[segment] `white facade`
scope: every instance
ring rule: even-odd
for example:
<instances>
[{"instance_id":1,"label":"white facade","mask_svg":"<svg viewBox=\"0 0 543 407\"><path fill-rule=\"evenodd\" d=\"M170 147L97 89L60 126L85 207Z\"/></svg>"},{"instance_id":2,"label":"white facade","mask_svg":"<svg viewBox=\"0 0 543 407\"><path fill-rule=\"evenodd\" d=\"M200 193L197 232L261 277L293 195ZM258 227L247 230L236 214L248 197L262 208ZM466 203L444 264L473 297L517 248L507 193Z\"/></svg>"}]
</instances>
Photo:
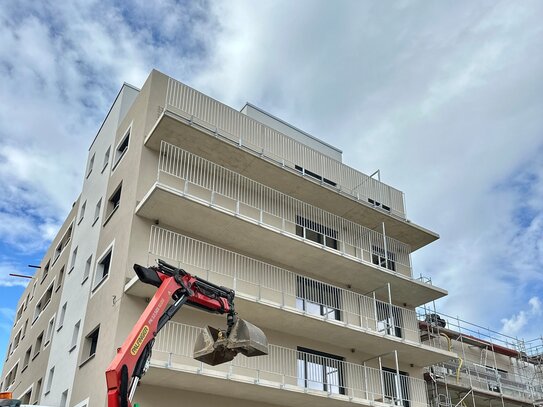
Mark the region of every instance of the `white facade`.
<instances>
[{"instance_id":1,"label":"white facade","mask_svg":"<svg viewBox=\"0 0 543 407\"><path fill-rule=\"evenodd\" d=\"M65 280L65 285L61 295L60 308L57 314L55 326L55 338L53 342L46 372L50 372L54 367L54 377L50 389L45 388L41 401L47 405L63 407L62 403L70 399L69 391L78 367L83 361L78 360L79 350L77 346L73 346L74 336L74 327L79 323L83 327L87 304L93 284L93 271L96 265L97 247L106 207L106 191L110 174L114 160L114 142L117 128L139 92L136 88L125 84L121 89L112 107L89 150L89 154L82 191L79 200L79 206L75 221L77 225L74 229L73 240ZM87 260L92 257L90 274L86 276ZM82 329L79 329L75 342L80 343ZM101 202L99 211L97 209L97 202ZM86 208L82 214L83 204Z\"/></svg>"}]
</instances>

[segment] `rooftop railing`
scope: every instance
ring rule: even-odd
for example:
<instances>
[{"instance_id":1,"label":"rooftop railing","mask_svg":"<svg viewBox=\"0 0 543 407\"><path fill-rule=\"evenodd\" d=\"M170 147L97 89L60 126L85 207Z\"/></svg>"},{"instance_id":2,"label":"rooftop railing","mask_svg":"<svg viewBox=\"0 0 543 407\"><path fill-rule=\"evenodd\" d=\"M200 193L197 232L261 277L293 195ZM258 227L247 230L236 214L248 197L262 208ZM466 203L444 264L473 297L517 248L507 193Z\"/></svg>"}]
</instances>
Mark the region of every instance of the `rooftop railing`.
<instances>
[{"instance_id":1,"label":"rooftop railing","mask_svg":"<svg viewBox=\"0 0 543 407\"><path fill-rule=\"evenodd\" d=\"M426 306L417 308L417 318L421 321L426 323L425 331L433 330L438 335L432 335L428 337L428 341L434 341L436 346L442 347L447 345L438 334L440 330L448 330L454 332L459 338L459 343L463 341L467 342L471 340L490 350L504 348L515 354L518 359L536 358L543 353L543 338L538 338L528 341L499 332L488 327L484 327L464 320L458 317L453 317Z\"/></svg>"},{"instance_id":2,"label":"rooftop railing","mask_svg":"<svg viewBox=\"0 0 543 407\"><path fill-rule=\"evenodd\" d=\"M391 273L396 273L412 278L410 251L410 246L375 231L282 193L166 142L162 140L158 168L158 180L187 195L232 213L237 216L263 224L275 230L321 244L323 248L338 250L343 254L364 262L379 266Z\"/></svg>"},{"instance_id":3,"label":"rooftop railing","mask_svg":"<svg viewBox=\"0 0 543 407\"><path fill-rule=\"evenodd\" d=\"M373 296L363 295L294 273L282 268L215 246L154 225L150 233L149 245L150 263L160 258L187 270L216 284L232 287L240 297L277 306L298 313L303 313L335 323L342 323L350 328L366 330L394 337L401 337L413 342L420 343L418 324L415 311L400 307L377 299Z\"/></svg>"},{"instance_id":4,"label":"rooftop railing","mask_svg":"<svg viewBox=\"0 0 543 407\"><path fill-rule=\"evenodd\" d=\"M165 103L165 108L186 119L189 123L206 129L213 134L229 141L236 145L259 155L278 165L302 172L312 178L319 177L322 185L374 206L403 219L406 218L403 192L381 182L346 165L247 116L169 77Z\"/></svg>"},{"instance_id":5,"label":"rooftop railing","mask_svg":"<svg viewBox=\"0 0 543 407\"><path fill-rule=\"evenodd\" d=\"M363 404L375 401L398 406L427 407L426 387L423 380L368 366L347 362L338 358L325 357L307 350L303 351L270 344L268 355L250 358L239 355L232 361L221 365L209 366L192 359L194 343L202 328L173 322L169 322L156 338L153 353L152 366L164 367L176 370L185 371L276 388L286 391L303 391L310 394L323 395L346 401Z\"/></svg>"}]
</instances>

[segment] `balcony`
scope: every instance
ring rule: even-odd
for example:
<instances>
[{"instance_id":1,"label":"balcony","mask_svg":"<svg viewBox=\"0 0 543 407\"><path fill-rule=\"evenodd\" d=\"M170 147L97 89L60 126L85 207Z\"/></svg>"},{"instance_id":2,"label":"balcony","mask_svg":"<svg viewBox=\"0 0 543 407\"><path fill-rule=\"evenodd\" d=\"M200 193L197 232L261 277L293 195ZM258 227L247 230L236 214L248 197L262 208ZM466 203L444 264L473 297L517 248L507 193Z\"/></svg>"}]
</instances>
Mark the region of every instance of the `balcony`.
<instances>
[{"instance_id":1,"label":"balcony","mask_svg":"<svg viewBox=\"0 0 543 407\"><path fill-rule=\"evenodd\" d=\"M371 228L379 226L384 222L390 235L411 245L415 250L437 239L438 235L405 220L404 198L403 193L373 178L361 173L234 110L168 77L168 84L165 93L164 111L147 137L145 143L148 148L158 151L163 140L195 153L284 192L294 195L307 202L315 203L318 195L319 206L357 222L363 221Z\"/></svg>"},{"instance_id":2,"label":"balcony","mask_svg":"<svg viewBox=\"0 0 543 407\"><path fill-rule=\"evenodd\" d=\"M373 291L390 284L393 296L398 302L416 306L445 295L446 291L411 278L410 247L394 239L284 194L163 141L158 166L158 179L136 208L137 214L213 240L224 245L284 264L333 281L341 281L365 292Z\"/></svg>"},{"instance_id":3,"label":"balcony","mask_svg":"<svg viewBox=\"0 0 543 407\"><path fill-rule=\"evenodd\" d=\"M375 293L370 297L294 273L285 269L152 225L149 243L149 262L153 263L158 257L191 273L219 285L233 288L236 292L237 310L257 325L309 338L333 336L347 348L359 349L372 354L386 354L396 350L403 361L420 366L425 366L454 358L455 354L421 344L417 318L415 312L377 299ZM140 283L136 276L126 287L126 293L140 297L152 297L153 287Z\"/></svg>"},{"instance_id":4,"label":"balcony","mask_svg":"<svg viewBox=\"0 0 543 407\"><path fill-rule=\"evenodd\" d=\"M253 358L249 358L239 355L231 362L216 366L209 366L192 359L193 346L200 329L193 326L170 322L157 337L154 347L150 370L143 380L145 384L174 388L193 390L193 382L197 379L200 388L204 387L209 394L227 394L233 397L285 406L311 405L318 407L352 403L377 406L396 405L419 407L427 407L426 388L423 380L364 365L357 364L275 345L269 345L269 355Z\"/></svg>"}]
</instances>

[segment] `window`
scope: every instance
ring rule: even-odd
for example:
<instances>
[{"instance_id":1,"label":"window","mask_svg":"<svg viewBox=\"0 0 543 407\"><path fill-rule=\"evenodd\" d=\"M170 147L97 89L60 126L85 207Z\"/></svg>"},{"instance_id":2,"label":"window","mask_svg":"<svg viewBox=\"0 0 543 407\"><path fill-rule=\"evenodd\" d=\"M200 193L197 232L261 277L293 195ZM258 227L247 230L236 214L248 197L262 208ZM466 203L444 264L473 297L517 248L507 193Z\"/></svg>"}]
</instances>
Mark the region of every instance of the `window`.
<instances>
[{"instance_id":1,"label":"window","mask_svg":"<svg viewBox=\"0 0 543 407\"><path fill-rule=\"evenodd\" d=\"M82 321L78 321L75 325L74 328L70 350L71 351L75 348L77 344L80 326L80 322Z\"/></svg>"},{"instance_id":2,"label":"window","mask_svg":"<svg viewBox=\"0 0 543 407\"><path fill-rule=\"evenodd\" d=\"M62 244L62 240L57 247L55 251L55 253L53 257L53 264L55 263L58 258L59 258L63 248Z\"/></svg>"},{"instance_id":3,"label":"window","mask_svg":"<svg viewBox=\"0 0 543 407\"><path fill-rule=\"evenodd\" d=\"M96 288L100 283L106 279L109 274L111 262L112 252L111 247L106 254L102 258L98 263L94 280L94 287Z\"/></svg>"},{"instance_id":4,"label":"window","mask_svg":"<svg viewBox=\"0 0 543 407\"><path fill-rule=\"evenodd\" d=\"M68 389L62 393L59 406L62 407L66 407L68 395Z\"/></svg>"},{"instance_id":5,"label":"window","mask_svg":"<svg viewBox=\"0 0 543 407\"><path fill-rule=\"evenodd\" d=\"M30 346L27 350L23 359L23 365L22 369L24 370L28 365L30 361L32 349L32 346Z\"/></svg>"},{"instance_id":6,"label":"window","mask_svg":"<svg viewBox=\"0 0 543 407\"><path fill-rule=\"evenodd\" d=\"M110 148L109 146L105 153L103 162L102 171L103 172L107 166L109 162L111 146Z\"/></svg>"},{"instance_id":7,"label":"window","mask_svg":"<svg viewBox=\"0 0 543 407\"><path fill-rule=\"evenodd\" d=\"M30 404L31 400L32 389L31 388L19 399L21 400L21 404L25 405L26 404Z\"/></svg>"},{"instance_id":8,"label":"window","mask_svg":"<svg viewBox=\"0 0 543 407\"><path fill-rule=\"evenodd\" d=\"M296 307L301 310L305 311L310 314L324 316L328 319L341 320L341 311L342 293L340 289L302 276L296 276Z\"/></svg>"},{"instance_id":9,"label":"window","mask_svg":"<svg viewBox=\"0 0 543 407\"><path fill-rule=\"evenodd\" d=\"M39 353L41 350L43 342L44 332L42 331L40 335L36 338L36 341L34 347L34 354L32 358L32 359L36 358Z\"/></svg>"},{"instance_id":10,"label":"window","mask_svg":"<svg viewBox=\"0 0 543 407\"><path fill-rule=\"evenodd\" d=\"M70 240L72 236L73 230L73 223L72 223L63 237L64 244L65 248L67 244Z\"/></svg>"},{"instance_id":11,"label":"window","mask_svg":"<svg viewBox=\"0 0 543 407\"><path fill-rule=\"evenodd\" d=\"M382 204L382 203L370 198L368 198L368 202L377 207L380 207L385 210L389 212L391 211L391 208L389 206Z\"/></svg>"},{"instance_id":12,"label":"window","mask_svg":"<svg viewBox=\"0 0 543 407\"><path fill-rule=\"evenodd\" d=\"M55 251L55 253L53 259L53 264L55 263L60 256L64 248L67 247L69 240L70 242L72 231L72 225L71 225L64 234L61 239Z\"/></svg>"},{"instance_id":13,"label":"window","mask_svg":"<svg viewBox=\"0 0 543 407\"><path fill-rule=\"evenodd\" d=\"M86 200L82 205L80 210L80 214L78 224L79 222L80 224L84 217L86 208Z\"/></svg>"},{"instance_id":14,"label":"window","mask_svg":"<svg viewBox=\"0 0 543 407\"><path fill-rule=\"evenodd\" d=\"M296 216L296 234L304 238L324 245L333 249L338 249L337 231L314 222L301 216Z\"/></svg>"},{"instance_id":15,"label":"window","mask_svg":"<svg viewBox=\"0 0 543 407\"><path fill-rule=\"evenodd\" d=\"M61 329L63 325L67 307L67 301L62 307L59 315L59 319L58 324L57 331Z\"/></svg>"},{"instance_id":16,"label":"window","mask_svg":"<svg viewBox=\"0 0 543 407\"><path fill-rule=\"evenodd\" d=\"M42 284L44 280L45 280L48 274L50 267L50 261L48 261L45 266L43 272L41 282Z\"/></svg>"},{"instance_id":17,"label":"window","mask_svg":"<svg viewBox=\"0 0 543 407\"><path fill-rule=\"evenodd\" d=\"M89 334L85 338L83 350L83 361L87 360L95 355L97 348L98 341L99 335L99 325Z\"/></svg>"},{"instance_id":18,"label":"window","mask_svg":"<svg viewBox=\"0 0 543 407\"><path fill-rule=\"evenodd\" d=\"M400 376L397 375L397 370L384 367L382 369L384 396L386 400L397 406L409 407L409 382L403 378L409 375L405 372L399 371Z\"/></svg>"},{"instance_id":19,"label":"window","mask_svg":"<svg viewBox=\"0 0 543 407\"><path fill-rule=\"evenodd\" d=\"M42 312L43 312L50 302L53 292L53 288L54 280L41 298L36 305L33 323L38 319Z\"/></svg>"},{"instance_id":20,"label":"window","mask_svg":"<svg viewBox=\"0 0 543 407\"><path fill-rule=\"evenodd\" d=\"M42 385L42 379L39 379L37 382L35 391L34 404L38 404L40 400L40 397Z\"/></svg>"},{"instance_id":21,"label":"window","mask_svg":"<svg viewBox=\"0 0 543 407\"><path fill-rule=\"evenodd\" d=\"M320 181L332 186L337 186L337 183L328 179L325 178L320 175L306 169L298 165L295 165L295 169L299 171L303 174L305 174Z\"/></svg>"},{"instance_id":22,"label":"window","mask_svg":"<svg viewBox=\"0 0 543 407\"><path fill-rule=\"evenodd\" d=\"M77 257L78 249L78 247L77 246L74 250L73 249L70 267L69 273L70 272L74 269Z\"/></svg>"},{"instance_id":23,"label":"window","mask_svg":"<svg viewBox=\"0 0 543 407\"><path fill-rule=\"evenodd\" d=\"M65 266L62 266L62 267L59 272L58 277L58 281L56 289L55 287L55 292L59 290L60 289L62 285L65 272Z\"/></svg>"},{"instance_id":24,"label":"window","mask_svg":"<svg viewBox=\"0 0 543 407\"><path fill-rule=\"evenodd\" d=\"M97 204L95 208L95 211L93 225L98 221L100 215L102 199L100 199Z\"/></svg>"},{"instance_id":25,"label":"window","mask_svg":"<svg viewBox=\"0 0 543 407\"><path fill-rule=\"evenodd\" d=\"M17 348L21 339L21 337L22 329L20 329L16 335L13 342L13 351Z\"/></svg>"},{"instance_id":26,"label":"window","mask_svg":"<svg viewBox=\"0 0 543 407\"><path fill-rule=\"evenodd\" d=\"M106 217L108 220L110 216L116 211L120 204L122 187L122 182L116 189L111 196L108 201L108 204Z\"/></svg>"},{"instance_id":27,"label":"window","mask_svg":"<svg viewBox=\"0 0 543 407\"><path fill-rule=\"evenodd\" d=\"M21 319L23 311L24 305L22 304L19 308L16 315L15 324L17 324L20 319Z\"/></svg>"},{"instance_id":28,"label":"window","mask_svg":"<svg viewBox=\"0 0 543 407\"><path fill-rule=\"evenodd\" d=\"M31 293L31 295L30 299L32 299L34 296L37 284L37 280L36 282L34 282Z\"/></svg>"},{"instance_id":29,"label":"window","mask_svg":"<svg viewBox=\"0 0 543 407\"><path fill-rule=\"evenodd\" d=\"M55 367L52 367L49 371L49 373L47 381L45 390L45 394L48 394L51 390L53 379L54 375Z\"/></svg>"},{"instance_id":30,"label":"window","mask_svg":"<svg viewBox=\"0 0 543 407\"><path fill-rule=\"evenodd\" d=\"M26 310L27 308L27 307L29 300L30 294L28 294L25 299L24 306L23 310Z\"/></svg>"},{"instance_id":31,"label":"window","mask_svg":"<svg viewBox=\"0 0 543 407\"><path fill-rule=\"evenodd\" d=\"M48 345L50 342L52 338L54 329L54 322L55 318L54 317L49 320L45 338L46 338L44 347Z\"/></svg>"},{"instance_id":32,"label":"window","mask_svg":"<svg viewBox=\"0 0 543 407\"><path fill-rule=\"evenodd\" d=\"M396 269L395 264L395 254L387 250L385 257L385 252L384 248L378 246L372 245L372 263L380 266L385 267L393 271L397 270Z\"/></svg>"},{"instance_id":33,"label":"window","mask_svg":"<svg viewBox=\"0 0 543 407\"><path fill-rule=\"evenodd\" d=\"M305 348L298 347L297 358L298 382L298 386L306 388L320 390L335 394L345 394L345 389L343 368L344 358L337 356Z\"/></svg>"},{"instance_id":34,"label":"window","mask_svg":"<svg viewBox=\"0 0 543 407\"><path fill-rule=\"evenodd\" d=\"M8 388L14 384L16 380L16 378L18 367L18 362L9 372L6 376L5 383Z\"/></svg>"},{"instance_id":35,"label":"window","mask_svg":"<svg viewBox=\"0 0 543 407\"><path fill-rule=\"evenodd\" d=\"M88 278L89 277L92 263L92 254L87 260L85 266L85 268L83 276L82 284L85 283Z\"/></svg>"},{"instance_id":36,"label":"window","mask_svg":"<svg viewBox=\"0 0 543 407\"><path fill-rule=\"evenodd\" d=\"M25 321L23 328L22 337L23 338L25 337L28 325L28 317Z\"/></svg>"},{"instance_id":37,"label":"window","mask_svg":"<svg viewBox=\"0 0 543 407\"><path fill-rule=\"evenodd\" d=\"M86 177L88 178L91 173L92 172L95 158L95 153L93 153L92 157L90 159L88 164Z\"/></svg>"},{"instance_id":38,"label":"window","mask_svg":"<svg viewBox=\"0 0 543 407\"><path fill-rule=\"evenodd\" d=\"M384 332L389 335L391 335L402 338L402 332L403 318L402 314L401 309L388 303L380 301L376 301L377 327L378 332Z\"/></svg>"},{"instance_id":39,"label":"window","mask_svg":"<svg viewBox=\"0 0 543 407\"><path fill-rule=\"evenodd\" d=\"M130 129L129 129L118 145L115 152L115 160L113 168L115 168L126 153L129 147Z\"/></svg>"}]
</instances>

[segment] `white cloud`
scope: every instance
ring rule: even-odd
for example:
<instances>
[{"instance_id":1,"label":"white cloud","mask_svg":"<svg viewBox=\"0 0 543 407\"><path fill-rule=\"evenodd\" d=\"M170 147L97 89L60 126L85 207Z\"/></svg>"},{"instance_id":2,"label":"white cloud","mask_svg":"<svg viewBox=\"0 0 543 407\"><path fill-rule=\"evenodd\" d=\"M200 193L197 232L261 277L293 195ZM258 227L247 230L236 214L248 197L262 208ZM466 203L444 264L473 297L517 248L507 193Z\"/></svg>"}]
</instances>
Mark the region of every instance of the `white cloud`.
<instances>
[{"instance_id":1,"label":"white cloud","mask_svg":"<svg viewBox=\"0 0 543 407\"><path fill-rule=\"evenodd\" d=\"M508 318L501 319L502 326L501 333L514 337L526 330L528 324L531 323L536 325L535 329L531 329L529 330L537 335L537 331L541 326L538 320L542 313L541 306L541 300L537 297L532 297L528 302L528 309L522 310Z\"/></svg>"},{"instance_id":2,"label":"white cloud","mask_svg":"<svg viewBox=\"0 0 543 407\"><path fill-rule=\"evenodd\" d=\"M25 278L20 278L11 276L9 275L13 273L17 274L28 275L27 271L20 268L20 267L13 263L2 261L0 261L0 287L13 287L17 286L22 287L26 287L29 280ZM6 308L0 308L0 314L6 316Z\"/></svg>"},{"instance_id":3,"label":"white cloud","mask_svg":"<svg viewBox=\"0 0 543 407\"><path fill-rule=\"evenodd\" d=\"M0 11L0 73L4 79L0 92L0 100L6 101L0 110L0 228L3 241L21 252L43 250L70 209L80 190L87 149L119 88L126 81L140 87L152 67L158 67L182 77L205 61L206 41L212 41L213 24L203 11L205 5L195 2L186 7L173 1L139 2L129 9L118 8L106 1L77 1L66 3L51 1L34 2L28 1L3 1ZM125 18L137 17L130 21Z\"/></svg>"}]
</instances>

